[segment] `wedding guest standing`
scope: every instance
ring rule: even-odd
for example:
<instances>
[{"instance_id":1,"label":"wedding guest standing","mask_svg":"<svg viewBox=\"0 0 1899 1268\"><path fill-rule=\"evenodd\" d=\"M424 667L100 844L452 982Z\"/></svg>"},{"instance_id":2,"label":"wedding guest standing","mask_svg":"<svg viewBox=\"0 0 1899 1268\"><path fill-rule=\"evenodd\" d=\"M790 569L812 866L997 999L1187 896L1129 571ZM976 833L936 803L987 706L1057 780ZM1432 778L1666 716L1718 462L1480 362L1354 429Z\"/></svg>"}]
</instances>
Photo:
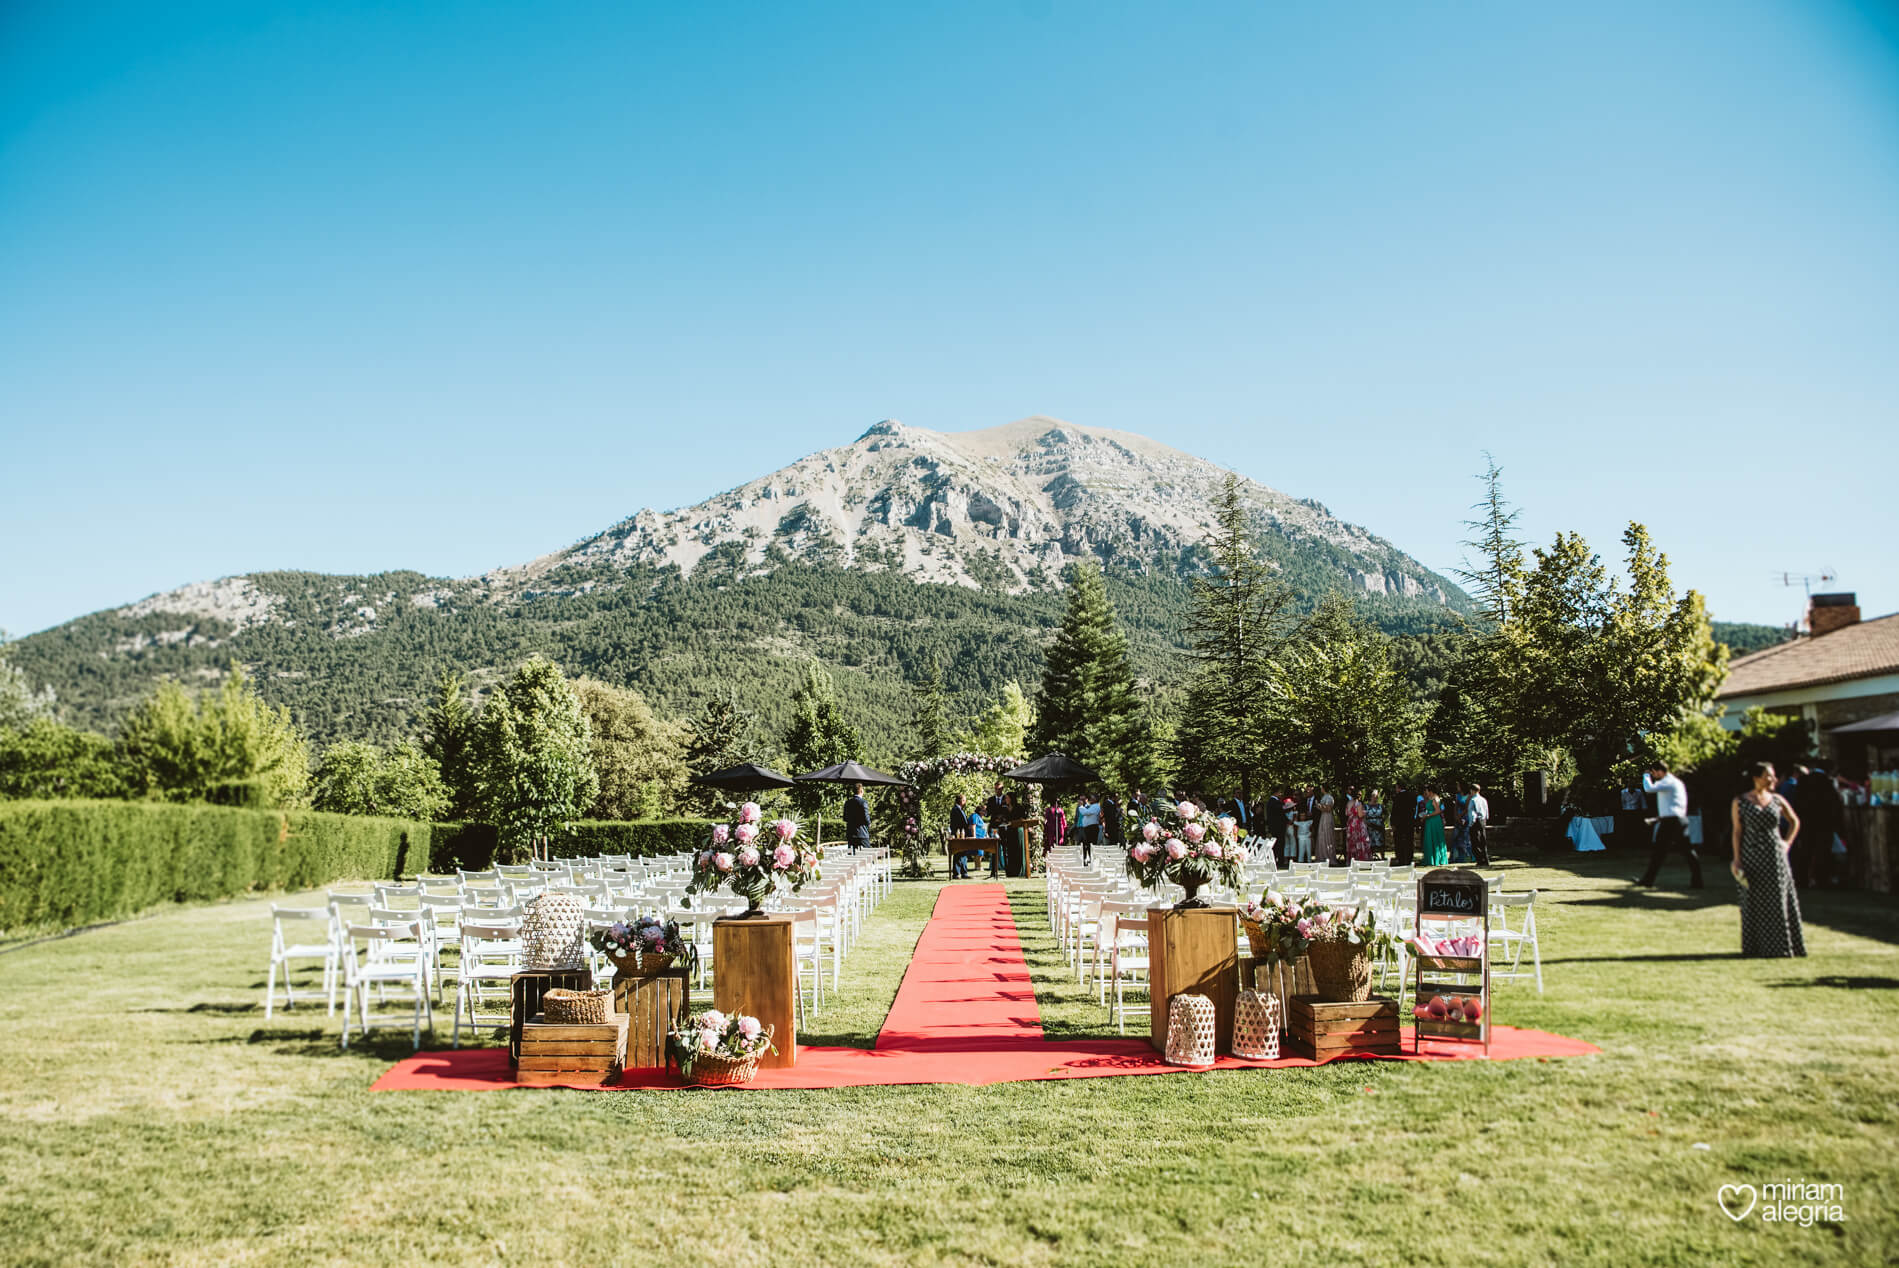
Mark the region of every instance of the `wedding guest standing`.
<instances>
[{"instance_id":1,"label":"wedding guest standing","mask_svg":"<svg viewBox=\"0 0 1899 1268\"><path fill-rule=\"evenodd\" d=\"M1371 852L1374 857L1383 858L1386 852L1385 835L1385 823L1386 811L1379 792L1375 787L1367 791L1365 802L1365 824Z\"/></svg>"},{"instance_id":2,"label":"wedding guest standing","mask_svg":"<svg viewBox=\"0 0 1899 1268\"><path fill-rule=\"evenodd\" d=\"M1742 956L1786 958L1805 956L1802 922L1788 854L1802 826L1792 806L1776 792L1777 779L1772 764L1757 761L1749 770L1753 788L1736 799L1731 811L1732 869L1745 886L1742 908ZM1783 821L1789 827L1784 837L1780 829Z\"/></svg>"},{"instance_id":3,"label":"wedding guest standing","mask_svg":"<svg viewBox=\"0 0 1899 1268\"><path fill-rule=\"evenodd\" d=\"M1365 805L1354 789L1347 792L1347 800L1344 813L1346 822L1345 835L1348 858L1355 860L1369 860L1371 856L1371 843L1367 825L1367 811Z\"/></svg>"},{"instance_id":4,"label":"wedding guest standing","mask_svg":"<svg viewBox=\"0 0 1899 1268\"><path fill-rule=\"evenodd\" d=\"M1272 838L1277 867L1283 867L1292 858L1291 823L1291 807L1289 795L1284 792L1269 794L1265 808L1266 833Z\"/></svg>"},{"instance_id":5,"label":"wedding guest standing","mask_svg":"<svg viewBox=\"0 0 1899 1268\"><path fill-rule=\"evenodd\" d=\"M1045 851L1065 842L1069 836L1068 823L1065 808L1057 801L1051 800L1044 813L1043 822L1043 839Z\"/></svg>"},{"instance_id":6,"label":"wedding guest standing","mask_svg":"<svg viewBox=\"0 0 1899 1268\"><path fill-rule=\"evenodd\" d=\"M1313 836L1312 857L1314 861L1332 863L1335 851L1335 799L1321 783L1316 786L1312 804L1313 822Z\"/></svg>"},{"instance_id":7,"label":"wedding guest standing","mask_svg":"<svg viewBox=\"0 0 1899 1268\"><path fill-rule=\"evenodd\" d=\"M1103 844L1111 848L1125 848L1126 842L1123 811L1120 802L1112 792L1104 796L1101 805L1101 831Z\"/></svg>"},{"instance_id":8,"label":"wedding guest standing","mask_svg":"<svg viewBox=\"0 0 1899 1268\"><path fill-rule=\"evenodd\" d=\"M1490 818L1490 808L1480 785L1472 783L1467 803L1468 830L1471 846L1476 862L1487 869L1491 864L1488 848L1487 830Z\"/></svg>"},{"instance_id":9,"label":"wedding guest standing","mask_svg":"<svg viewBox=\"0 0 1899 1268\"><path fill-rule=\"evenodd\" d=\"M1417 797L1410 789L1400 786L1393 788L1389 807L1390 833L1394 865L1408 866L1414 863L1414 838L1417 815Z\"/></svg>"},{"instance_id":10,"label":"wedding guest standing","mask_svg":"<svg viewBox=\"0 0 1899 1268\"><path fill-rule=\"evenodd\" d=\"M1449 859L1444 827L1444 811L1443 804L1434 788L1427 784L1422 791L1418 815L1421 827L1421 843L1424 866L1441 867L1447 865Z\"/></svg>"},{"instance_id":11,"label":"wedding guest standing","mask_svg":"<svg viewBox=\"0 0 1899 1268\"><path fill-rule=\"evenodd\" d=\"M853 796L845 802L843 818L849 849L855 851L868 848L870 844L870 819L868 803L865 797L863 783L853 784Z\"/></svg>"},{"instance_id":12,"label":"wedding guest standing","mask_svg":"<svg viewBox=\"0 0 1899 1268\"><path fill-rule=\"evenodd\" d=\"M949 815L951 837L970 836L970 820L965 794L957 793Z\"/></svg>"},{"instance_id":13,"label":"wedding guest standing","mask_svg":"<svg viewBox=\"0 0 1899 1268\"><path fill-rule=\"evenodd\" d=\"M1083 793L1078 805L1076 824L1084 867L1092 865L1092 850L1098 839L1100 823L1101 807L1089 794Z\"/></svg>"},{"instance_id":14,"label":"wedding guest standing","mask_svg":"<svg viewBox=\"0 0 1899 1268\"><path fill-rule=\"evenodd\" d=\"M1448 791L1440 797L1443 827L1451 863L1468 863L1472 859L1464 812L1463 802L1458 789Z\"/></svg>"}]
</instances>

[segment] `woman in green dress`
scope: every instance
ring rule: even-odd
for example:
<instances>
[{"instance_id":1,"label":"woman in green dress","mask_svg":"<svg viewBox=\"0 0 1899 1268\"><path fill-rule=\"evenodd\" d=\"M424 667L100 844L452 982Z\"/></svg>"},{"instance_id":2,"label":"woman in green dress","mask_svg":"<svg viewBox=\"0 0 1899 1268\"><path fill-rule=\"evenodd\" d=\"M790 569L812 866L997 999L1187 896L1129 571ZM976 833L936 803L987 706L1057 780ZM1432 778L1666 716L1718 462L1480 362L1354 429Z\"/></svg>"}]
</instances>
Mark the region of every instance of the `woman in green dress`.
<instances>
[{"instance_id":1,"label":"woman in green dress","mask_svg":"<svg viewBox=\"0 0 1899 1268\"><path fill-rule=\"evenodd\" d=\"M1442 867L1448 863L1448 850L1444 827L1444 813L1442 803L1435 790L1427 785L1423 790L1419 818L1423 856L1423 862L1429 867Z\"/></svg>"}]
</instances>

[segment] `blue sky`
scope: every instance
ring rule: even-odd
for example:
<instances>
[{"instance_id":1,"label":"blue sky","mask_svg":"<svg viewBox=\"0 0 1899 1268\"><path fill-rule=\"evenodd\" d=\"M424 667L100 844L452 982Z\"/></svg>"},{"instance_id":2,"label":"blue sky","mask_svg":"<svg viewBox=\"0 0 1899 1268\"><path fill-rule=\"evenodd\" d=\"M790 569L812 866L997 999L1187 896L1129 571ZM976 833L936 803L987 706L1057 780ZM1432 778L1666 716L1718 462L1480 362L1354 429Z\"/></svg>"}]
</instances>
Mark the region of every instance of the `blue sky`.
<instances>
[{"instance_id":1,"label":"blue sky","mask_svg":"<svg viewBox=\"0 0 1899 1268\"><path fill-rule=\"evenodd\" d=\"M1448 5L1004 3L951 5L12 3L0 13L0 624L18 635L193 580L264 568L469 574L560 548L643 507L686 505L893 417L943 431L995 425L1036 412L1148 434L1330 507L1439 568L1453 566L1484 449L1496 454L1532 538L1573 528L1611 556L1624 521L1640 518L1720 618L1784 622L1802 607L1774 575L1832 567L1871 613L1899 610L1893 440L1899 421L1899 19L1893 7L1818 3Z\"/></svg>"}]
</instances>

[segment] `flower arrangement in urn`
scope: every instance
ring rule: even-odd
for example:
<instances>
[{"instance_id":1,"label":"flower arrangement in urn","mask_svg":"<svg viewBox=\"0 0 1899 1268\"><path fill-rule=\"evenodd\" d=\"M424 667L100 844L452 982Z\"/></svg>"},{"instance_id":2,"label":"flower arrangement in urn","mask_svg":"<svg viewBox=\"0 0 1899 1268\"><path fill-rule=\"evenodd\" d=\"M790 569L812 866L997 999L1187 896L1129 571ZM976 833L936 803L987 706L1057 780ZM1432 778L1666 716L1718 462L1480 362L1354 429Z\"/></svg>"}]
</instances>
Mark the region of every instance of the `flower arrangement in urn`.
<instances>
[{"instance_id":1,"label":"flower arrangement in urn","mask_svg":"<svg viewBox=\"0 0 1899 1268\"><path fill-rule=\"evenodd\" d=\"M746 802L732 823L714 826L709 847L696 856L686 894L710 893L727 886L748 901L747 916L762 915L762 905L782 879L794 893L819 877L820 850L801 846L797 841L799 827L793 820L781 818L765 824L758 804Z\"/></svg>"},{"instance_id":2,"label":"flower arrangement in urn","mask_svg":"<svg viewBox=\"0 0 1899 1268\"><path fill-rule=\"evenodd\" d=\"M640 917L632 923L618 922L592 933L589 940L594 948L605 953L619 972L650 976L669 968L675 958L686 957L689 965L696 956L694 947L684 937L677 923L648 915Z\"/></svg>"},{"instance_id":3,"label":"flower arrangement in urn","mask_svg":"<svg viewBox=\"0 0 1899 1268\"><path fill-rule=\"evenodd\" d=\"M755 1072L757 1059L767 1052L776 1052L771 1033L754 1017L707 1009L689 1018L670 1035L673 1051L679 1062L682 1077L700 1083L727 1083L748 1082Z\"/></svg>"},{"instance_id":4,"label":"flower arrangement in urn","mask_svg":"<svg viewBox=\"0 0 1899 1268\"><path fill-rule=\"evenodd\" d=\"M1187 893L1181 908L1209 905L1196 895L1200 887L1219 881L1230 887L1238 885L1249 853L1239 842L1238 823L1230 816L1210 816L1195 803L1186 799L1173 806L1164 807L1133 831L1135 840L1128 852L1126 872L1146 889L1157 889L1164 881L1180 885Z\"/></svg>"}]
</instances>

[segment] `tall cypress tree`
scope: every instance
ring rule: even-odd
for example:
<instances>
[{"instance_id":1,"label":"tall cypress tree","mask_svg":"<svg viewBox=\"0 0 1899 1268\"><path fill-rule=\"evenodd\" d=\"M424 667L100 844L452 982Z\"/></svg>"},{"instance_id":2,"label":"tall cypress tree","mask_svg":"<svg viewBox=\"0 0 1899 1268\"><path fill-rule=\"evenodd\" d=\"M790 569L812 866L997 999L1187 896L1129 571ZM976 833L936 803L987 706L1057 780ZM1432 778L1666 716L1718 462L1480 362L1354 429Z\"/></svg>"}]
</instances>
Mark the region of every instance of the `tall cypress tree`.
<instances>
[{"instance_id":1,"label":"tall cypress tree","mask_svg":"<svg viewBox=\"0 0 1899 1268\"><path fill-rule=\"evenodd\" d=\"M927 674L921 682L912 684L911 689L913 707L909 755L916 759L934 758L950 753L954 746L954 737L948 726L942 662L932 659Z\"/></svg>"},{"instance_id":2,"label":"tall cypress tree","mask_svg":"<svg viewBox=\"0 0 1899 1268\"><path fill-rule=\"evenodd\" d=\"M1216 526L1204 542L1212 557L1212 575L1194 579L1190 614L1185 628L1192 667L1186 707L1175 740L1180 776L1191 785L1213 791L1237 787L1250 798L1250 776L1265 765L1270 743L1267 663L1285 642L1293 592L1267 565L1249 523L1237 476L1228 472L1221 492L1215 496Z\"/></svg>"},{"instance_id":3,"label":"tall cypress tree","mask_svg":"<svg viewBox=\"0 0 1899 1268\"><path fill-rule=\"evenodd\" d=\"M449 800L442 813L444 820L463 820L473 813L475 801L475 773L473 767L472 741L475 728L475 718L465 694L464 680L459 672L443 670L438 677L436 698L423 718L422 751L439 769Z\"/></svg>"},{"instance_id":4,"label":"tall cypress tree","mask_svg":"<svg viewBox=\"0 0 1899 1268\"><path fill-rule=\"evenodd\" d=\"M805 678L792 697L792 716L782 740L790 766L789 774L801 773L859 759L862 743L858 730L845 716L836 697L835 685L830 675L815 658L808 662ZM808 816L828 814L827 801L841 804L840 792L825 793L826 785L802 784L791 794L801 813Z\"/></svg>"},{"instance_id":5,"label":"tall cypress tree","mask_svg":"<svg viewBox=\"0 0 1899 1268\"><path fill-rule=\"evenodd\" d=\"M1035 753L1057 750L1094 767L1118 785L1127 786L1141 767L1146 736L1124 633L1118 626L1099 568L1091 562L1072 567L1068 603L1063 622L1047 655L1031 746Z\"/></svg>"}]
</instances>

